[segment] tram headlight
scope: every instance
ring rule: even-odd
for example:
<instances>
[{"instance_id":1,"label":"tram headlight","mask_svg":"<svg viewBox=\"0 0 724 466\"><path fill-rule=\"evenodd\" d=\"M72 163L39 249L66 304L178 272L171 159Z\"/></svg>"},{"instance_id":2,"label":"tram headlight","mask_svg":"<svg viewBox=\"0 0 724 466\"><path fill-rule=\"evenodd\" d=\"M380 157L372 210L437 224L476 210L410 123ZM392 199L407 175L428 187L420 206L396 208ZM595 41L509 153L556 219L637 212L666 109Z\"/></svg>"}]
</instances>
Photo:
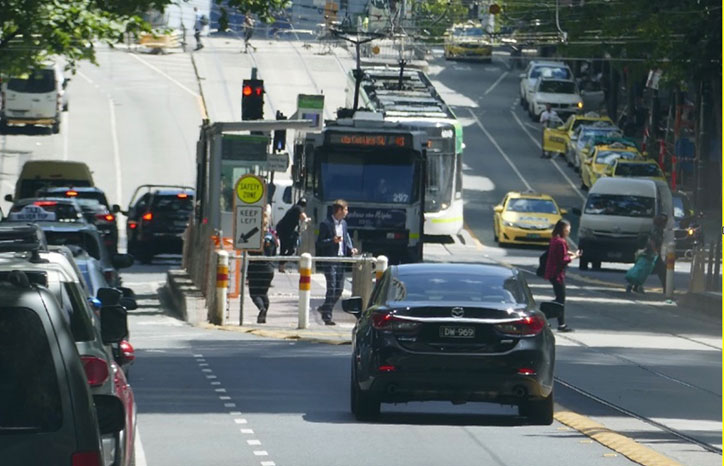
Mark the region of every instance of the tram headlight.
<instances>
[{"instance_id":1,"label":"tram headlight","mask_svg":"<svg viewBox=\"0 0 724 466\"><path fill-rule=\"evenodd\" d=\"M448 208L450 206L446 203L441 203L441 209L444 210Z\"/></svg>"}]
</instances>

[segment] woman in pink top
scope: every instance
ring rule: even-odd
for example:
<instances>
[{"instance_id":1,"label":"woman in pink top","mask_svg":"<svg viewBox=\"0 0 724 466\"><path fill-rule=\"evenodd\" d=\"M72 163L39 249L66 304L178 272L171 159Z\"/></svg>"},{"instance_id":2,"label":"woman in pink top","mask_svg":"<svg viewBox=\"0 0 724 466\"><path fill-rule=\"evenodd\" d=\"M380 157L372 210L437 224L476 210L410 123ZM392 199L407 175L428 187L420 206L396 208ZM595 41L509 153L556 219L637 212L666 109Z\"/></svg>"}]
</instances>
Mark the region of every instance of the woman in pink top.
<instances>
[{"instance_id":1,"label":"woman in pink top","mask_svg":"<svg viewBox=\"0 0 724 466\"><path fill-rule=\"evenodd\" d=\"M561 305L560 311L557 317L558 321L558 331L565 332L569 332L573 330L565 323L564 311L565 297L565 267L574 259L580 257L581 251L572 252L568 250L567 239L570 233L570 223L562 218L557 223L553 229L552 236L549 246L545 270L544 278L550 281L553 287L555 298L555 302Z\"/></svg>"}]
</instances>

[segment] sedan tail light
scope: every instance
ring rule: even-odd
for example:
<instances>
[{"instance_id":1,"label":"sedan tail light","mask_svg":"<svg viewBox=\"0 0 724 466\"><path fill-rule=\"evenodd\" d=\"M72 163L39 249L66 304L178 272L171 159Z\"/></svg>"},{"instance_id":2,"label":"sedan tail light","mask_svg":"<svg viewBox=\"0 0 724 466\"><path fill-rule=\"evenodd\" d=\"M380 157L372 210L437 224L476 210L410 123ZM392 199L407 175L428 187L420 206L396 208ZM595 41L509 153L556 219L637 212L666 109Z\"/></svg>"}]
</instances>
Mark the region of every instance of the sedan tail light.
<instances>
[{"instance_id":1,"label":"sedan tail light","mask_svg":"<svg viewBox=\"0 0 724 466\"><path fill-rule=\"evenodd\" d=\"M153 214L150 212L149 212L145 214L140 218L145 221L151 221L153 218Z\"/></svg>"},{"instance_id":2,"label":"sedan tail light","mask_svg":"<svg viewBox=\"0 0 724 466\"><path fill-rule=\"evenodd\" d=\"M100 453L96 451L91 452L77 452L73 453L71 466L101 466Z\"/></svg>"},{"instance_id":3,"label":"sedan tail light","mask_svg":"<svg viewBox=\"0 0 724 466\"><path fill-rule=\"evenodd\" d=\"M108 379L109 373L109 368L107 362L100 358L93 356L81 356L81 358L88 382L91 387L96 387L102 385Z\"/></svg>"},{"instance_id":4,"label":"sedan tail light","mask_svg":"<svg viewBox=\"0 0 724 466\"><path fill-rule=\"evenodd\" d=\"M120 352L125 362L129 363L135 360L135 351L132 345L126 340L122 340L119 345Z\"/></svg>"},{"instance_id":5,"label":"sedan tail light","mask_svg":"<svg viewBox=\"0 0 724 466\"><path fill-rule=\"evenodd\" d=\"M112 214L108 213L106 214L96 214L96 219L108 222L114 222L116 217Z\"/></svg>"},{"instance_id":6,"label":"sedan tail light","mask_svg":"<svg viewBox=\"0 0 724 466\"><path fill-rule=\"evenodd\" d=\"M547 324L546 320L542 316L536 315L527 316L515 321L496 324L495 327L498 331L508 336L513 336L517 337L524 336L533 336L539 334Z\"/></svg>"},{"instance_id":7,"label":"sedan tail light","mask_svg":"<svg viewBox=\"0 0 724 466\"><path fill-rule=\"evenodd\" d=\"M421 323L402 319L390 313L375 313L372 317L372 324L374 328L380 330L403 331L416 331L421 325Z\"/></svg>"}]
</instances>

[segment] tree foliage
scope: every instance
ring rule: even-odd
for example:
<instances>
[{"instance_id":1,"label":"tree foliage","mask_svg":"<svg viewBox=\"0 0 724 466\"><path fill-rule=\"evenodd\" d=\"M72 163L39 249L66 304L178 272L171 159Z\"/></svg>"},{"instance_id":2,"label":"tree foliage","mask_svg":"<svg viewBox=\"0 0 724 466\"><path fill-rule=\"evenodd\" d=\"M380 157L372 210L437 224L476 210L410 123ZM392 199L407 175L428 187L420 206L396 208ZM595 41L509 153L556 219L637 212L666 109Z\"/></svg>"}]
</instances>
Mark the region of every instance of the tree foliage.
<instances>
[{"instance_id":1,"label":"tree foliage","mask_svg":"<svg viewBox=\"0 0 724 466\"><path fill-rule=\"evenodd\" d=\"M445 30L453 24L463 21L467 18L468 11L467 7L462 4L461 0L421 0L415 4L414 14L415 20L419 35L427 36L436 40L440 40Z\"/></svg>"},{"instance_id":2,"label":"tree foliage","mask_svg":"<svg viewBox=\"0 0 724 466\"><path fill-rule=\"evenodd\" d=\"M559 51L571 56L599 58L606 54L622 62L641 63L641 66L662 68L669 79L710 79L721 75L722 5L719 0L559 0L559 27L567 33L567 44L559 46ZM556 0L506 0L504 8L505 18L515 26L536 34L559 33L556 23Z\"/></svg>"}]
</instances>

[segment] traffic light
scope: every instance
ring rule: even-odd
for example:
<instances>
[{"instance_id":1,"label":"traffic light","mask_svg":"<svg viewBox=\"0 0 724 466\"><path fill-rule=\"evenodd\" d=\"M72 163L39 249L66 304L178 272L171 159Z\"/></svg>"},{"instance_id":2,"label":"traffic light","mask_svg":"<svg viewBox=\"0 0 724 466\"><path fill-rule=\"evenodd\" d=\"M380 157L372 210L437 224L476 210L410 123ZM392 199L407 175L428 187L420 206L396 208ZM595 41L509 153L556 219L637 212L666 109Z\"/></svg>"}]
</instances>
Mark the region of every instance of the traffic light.
<instances>
[{"instance_id":1,"label":"traffic light","mask_svg":"<svg viewBox=\"0 0 724 466\"><path fill-rule=\"evenodd\" d=\"M285 149L286 137L286 130L282 129L274 130L273 143L273 152L280 152ZM276 113L276 120L286 120L287 118L282 112L278 111Z\"/></svg>"},{"instance_id":2,"label":"traffic light","mask_svg":"<svg viewBox=\"0 0 724 466\"><path fill-rule=\"evenodd\" d=\"M242 87L242 120L258 120L263 119L263 99L264 91L263 80L255 79L244 79Z\"/></svg>"}]
</instances>

